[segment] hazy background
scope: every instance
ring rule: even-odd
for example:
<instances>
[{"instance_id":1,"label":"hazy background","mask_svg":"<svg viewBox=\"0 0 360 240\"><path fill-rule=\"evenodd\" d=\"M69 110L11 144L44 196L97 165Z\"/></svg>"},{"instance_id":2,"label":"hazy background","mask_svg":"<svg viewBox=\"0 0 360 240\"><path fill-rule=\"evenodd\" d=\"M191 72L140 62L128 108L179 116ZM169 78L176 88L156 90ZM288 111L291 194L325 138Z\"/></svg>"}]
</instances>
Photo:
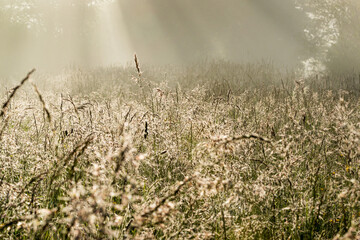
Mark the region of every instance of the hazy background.
<instances>
[{"instance_id":1,"label":"hazy background","mask_svg":"<svg viewBox=\"0 0 360 240\"><path fill-rule=\"evenodd\" d=\"M292 1L274 0L228 0L224 1L212 0L130 0L108 1L32 0L34 1L1 0L0 29L1 73L17 71L34 67L41 69L58 69L69 65L92 66L115 64L124 64L132 60L135 51L143 62L154 64L190 63L203 58L222 58L234 61L251 61L264 59L271 60L277 64L294 66L309 55L307 41L303 33L307 19L304 13L296 8Z\"/></svg>"},{"instance_id":2,"label":"hazy background","mask_svg":"<svg viewBox=\"0 0 360 240\"><path fill-rule=\"evenodd\" d=\"M332 62L333 67L345 62L352 63L342 49L329 51L340 39L350 39L355 25L352 21L348 22L346 35L337 30L340 25L339 16L346 11L340 9L344 2L352 2L358 5L355 0L340 1L274 0L104 0L93 1L89 0L77 1L73 0L0 0L0 75L27 70L33 67L47 71L56 70L69 66L89 67L125 64L133 60L133 53L137 53L142 63L157 64L189 64L200 59L209 58L220 58L238 62L250 62L266 59L281 67L295 67L306 64L307 68L318 63L330 62L326 57L332 53L335 60L340 53L345 56L339 61ZM348 49L350 44L345 40L341 44ZM358 38L353 38L352 43L357 42ZM352 49L347 51L351 55Z\"/></svg>"}]
</instances>

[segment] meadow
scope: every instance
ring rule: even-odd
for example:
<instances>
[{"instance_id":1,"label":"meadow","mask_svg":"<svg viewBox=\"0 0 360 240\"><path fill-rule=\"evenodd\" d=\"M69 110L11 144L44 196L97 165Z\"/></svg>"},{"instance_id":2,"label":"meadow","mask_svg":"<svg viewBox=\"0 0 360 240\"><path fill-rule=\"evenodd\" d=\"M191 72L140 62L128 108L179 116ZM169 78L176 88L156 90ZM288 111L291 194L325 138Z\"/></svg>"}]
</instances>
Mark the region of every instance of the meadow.
<instances>
[{"instance_id":1,"label":"meadow","mask_svg":"<svg viewBox=\"0 0 360 240\"><path fill-rule=\"evenodd\" d=\"M113 67L85 70L74 68L64 70L59 76L29 72L28 78L2 81L0 124L0 239L274 239L360 239L360 114L359 95L360 85L358 76L316 76L302 80L294 71L279 71L271 63L237 64L224 61L204 61L185 67L166 66L162 67L142 66L137 62L124 67Z\"/></svg>"}]
</instances>

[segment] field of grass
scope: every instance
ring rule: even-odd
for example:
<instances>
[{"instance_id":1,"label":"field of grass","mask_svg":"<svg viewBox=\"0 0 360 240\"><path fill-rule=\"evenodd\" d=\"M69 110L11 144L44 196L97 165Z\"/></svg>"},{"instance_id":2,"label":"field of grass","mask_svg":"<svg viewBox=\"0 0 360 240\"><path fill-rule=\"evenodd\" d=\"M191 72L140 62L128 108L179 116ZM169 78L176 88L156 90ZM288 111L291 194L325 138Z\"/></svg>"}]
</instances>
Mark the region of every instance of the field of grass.
<instances>
[{"instance_id":1,"label":"field of grass","mask_svg":"<svg viewBox=\"0 0 360 240\"><path fill-rule=\"evenodd\" d=\"M57 76L47 76L34 72L17 90L15 96L10 95L21 81L3 81L8 86L1 89L0 147L0 239L360 239L360 118L359 83L356 77L323 77L301 80L292 72L279 72L270 63L237 64L221 61L208 61L185 67L127 67L90 70L70 69Z\"/></svg>"}]
</instances>

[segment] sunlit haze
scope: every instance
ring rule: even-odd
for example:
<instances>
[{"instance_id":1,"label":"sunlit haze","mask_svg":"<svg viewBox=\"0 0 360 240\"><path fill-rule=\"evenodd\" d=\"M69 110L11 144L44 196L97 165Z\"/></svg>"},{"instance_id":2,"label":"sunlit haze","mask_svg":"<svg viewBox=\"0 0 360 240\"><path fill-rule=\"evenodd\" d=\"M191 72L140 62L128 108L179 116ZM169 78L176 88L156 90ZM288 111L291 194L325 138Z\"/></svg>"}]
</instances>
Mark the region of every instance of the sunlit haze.
<instances>
[{"instance_id":1,"label":"sunlit haze","mask_svg":"<svg viewBox=\"0 0 360 240\"><path fill-rule=\"evenodd\" d=\"M144 63L155 64L187 64L205 58L219 58L238 62L247 61L270 60L281 66L294 66L309 56L308 45L304 33L307 17L291 1L273 0L228 0L224 1L212 0L145 0L91 1L55 0L11 1L1 0L0 5L1 10L0 41L2 71L10 72L35 67L46 70L59 69L70 65L83 66L101 66L125 64L131 60L135 51Z\"/></svg>"}]
</instances>

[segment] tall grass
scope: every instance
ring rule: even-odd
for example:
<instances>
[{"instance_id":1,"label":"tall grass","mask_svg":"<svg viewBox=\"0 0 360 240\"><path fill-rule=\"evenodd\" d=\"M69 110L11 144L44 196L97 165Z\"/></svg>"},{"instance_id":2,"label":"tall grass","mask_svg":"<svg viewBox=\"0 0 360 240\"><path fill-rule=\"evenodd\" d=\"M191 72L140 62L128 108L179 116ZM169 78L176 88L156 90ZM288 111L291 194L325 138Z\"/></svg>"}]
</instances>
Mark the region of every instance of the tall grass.
<instances>
[{"instance_id":1,"label":"tall grass","mask_svg":"<svg viewBox=\"0 0 360 240\"><path fill-rule=\"evenodd\" d=\"M251 65L238 65L226 62L206 62L193 67L159 69L142 67L138 61L138 68L110 68L85 72L77 70L61 77L62 88L41 81L42 76L32 75L33 80L40 88L22 88L8 101L12 103L0 123L0 239L238 239L359 239L360 202L359 162L360 124L359 99L355 93L313 84L311 78L301 82L293 73L283 74L269 64ZM4 96L1 102L7 102L10 97ZM141 85L135 79L141 77Z\"/></svg>"}]
</instances>

